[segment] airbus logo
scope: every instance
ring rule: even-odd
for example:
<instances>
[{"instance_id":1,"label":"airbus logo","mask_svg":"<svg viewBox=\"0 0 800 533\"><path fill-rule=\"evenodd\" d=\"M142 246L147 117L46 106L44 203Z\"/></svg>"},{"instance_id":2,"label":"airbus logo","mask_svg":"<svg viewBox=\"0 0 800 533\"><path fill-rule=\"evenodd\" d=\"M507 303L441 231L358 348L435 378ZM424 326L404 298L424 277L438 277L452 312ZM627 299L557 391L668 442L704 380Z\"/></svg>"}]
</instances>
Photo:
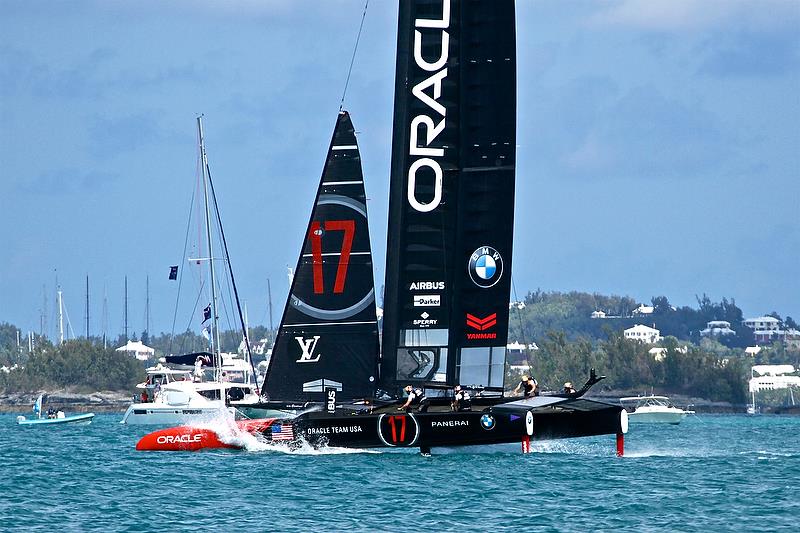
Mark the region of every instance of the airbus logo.
<instances>
[{"instance_id":1,"label":"airbus logo","mask_svg":"<svg viewBox=\"0 0 800 533\"><path fill-rule=\"evenodd\" d=\"M476 286L483 288L488 288L494 286L501 279L503 271L503 260L501 254L495 249L489 246L481 246L474 251L469 258L467 270L470 278Z\"/></svg>"},{"instance_id":2,"label":"airbus logo","mask_svg":"<svg viewBox=\"0 0 800 533\"><path fill-rule=\"evenodd\" d=\"M317 335L310 339L305 339L302 337L294 337L298 343L302 351L302 354L296 362L301 363L314 363L319 361L321 354L314 355L315 348L321 336Z\"/></svg>"},{"instance_id":3,"label":"airbus logo","mask_svg":"<svg viewBox=\"0 0 800 533\"><path fill-rule=\"evenodd\" d=\"M434 282L428 281L421 281L417 282L412 282L409 287L409 290L445 290L445 282L443 281Z\"/></svg>"}]
</instances>

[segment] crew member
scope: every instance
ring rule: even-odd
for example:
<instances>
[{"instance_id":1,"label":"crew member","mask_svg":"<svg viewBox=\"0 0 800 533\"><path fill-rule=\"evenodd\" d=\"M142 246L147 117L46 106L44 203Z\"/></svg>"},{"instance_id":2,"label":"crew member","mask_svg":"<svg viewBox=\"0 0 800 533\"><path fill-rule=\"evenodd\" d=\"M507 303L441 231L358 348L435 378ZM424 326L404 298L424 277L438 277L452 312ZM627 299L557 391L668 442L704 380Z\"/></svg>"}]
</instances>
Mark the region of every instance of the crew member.
<instances>
[{"instance_id":1,"label":"crew member","mask_svg":"<svg viewBox=\"0 0 800 533\"><path fill-rule=\"evenodd\" d=\"M527 398L533 396L538 396L539 394L538 382L531 376L523 375L521 380L513 392L514 395L518 395L523 390L524 397Z\"/></svg>"},{"instance_id":2,"label":"crew member","mask_svg":"<svg viewBox=\"0 0 800 533\"><path fill-rule=\"evenodd\" d=\"M404 405L398 408L398 410L405 410L410 413L414 406L418 406L419 412L427 412L429 404L429 402L424 393L423 388L415 388L408 384L404 389L408 396L407 400Z\"/></svg>"},{"instance_id":3,"label":"crew member","mask_svg":"<svg viewBox=\"0 0 800 533\"><path fill-rule=\"evenodd\" d=\"M565 382L564 384L563 393L566 394L574 394L576 391L571 382Z\"/></svg>"},{"instance_id":4,"label":"crew member","mask_svg":"<svg viewBox=\"0 0 800 533\"><path fill-rule=\"evenodd\" d=\"M453 411L471 411L471 397L468 391L464 389L459 385L456 385L454 389L454 399L451 405Z\"/></svg>"}]
</instances>

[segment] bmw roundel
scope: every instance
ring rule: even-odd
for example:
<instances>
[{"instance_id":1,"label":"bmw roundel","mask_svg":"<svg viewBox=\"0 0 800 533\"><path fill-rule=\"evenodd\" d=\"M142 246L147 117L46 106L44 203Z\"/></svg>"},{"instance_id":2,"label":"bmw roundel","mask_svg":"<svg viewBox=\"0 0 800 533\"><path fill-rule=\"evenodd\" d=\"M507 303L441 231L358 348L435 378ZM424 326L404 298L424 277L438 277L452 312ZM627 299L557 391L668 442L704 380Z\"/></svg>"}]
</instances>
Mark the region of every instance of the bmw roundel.
<instances>
[{"instance_id":1,"label":"bmw roundel","mask_svg":"<svg viewBox=\"0 0 800 533\"><path fill-rule=\"evenodd\" d=\"M490 414L484 414L480 419L480 424L482 428L486 430L492 430L495 426L495 418Z\"/></svg>"},{"instance_id":2,"label":"bmw roundel","mask_svg":"<svg viewBox=\"0 0 800 533\"><path fill-rule=\"evenodd\" d=\"M499 252L490 246L481 246L474 251L469 258L468 267L468 272L471 280L478 286L482 288L488 288L493 286L501 279L503 271L503 260Z\"/></svg>"}]
</instances>

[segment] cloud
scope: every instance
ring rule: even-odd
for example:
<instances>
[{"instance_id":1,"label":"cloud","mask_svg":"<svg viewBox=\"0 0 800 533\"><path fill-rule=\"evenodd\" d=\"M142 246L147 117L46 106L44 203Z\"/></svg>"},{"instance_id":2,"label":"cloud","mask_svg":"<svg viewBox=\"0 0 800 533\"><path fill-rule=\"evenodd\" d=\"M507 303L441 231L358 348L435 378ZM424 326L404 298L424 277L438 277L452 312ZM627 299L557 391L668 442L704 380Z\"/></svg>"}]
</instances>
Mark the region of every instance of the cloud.
<instances>
[{"instance_id":1,"label":"cloud","mask_svg":"<svg viewBox=\"0 0 800 533\"><path fill-rule=\"evenodd\" d=\"M800 9L796 0L764 0L757 2L746 0L619 0L589 17L588 23L592 25L618 27L663 32L709 30L724 28L732 28L748 29L752 31L769 31L780 29L796 32L797 25L800 21Z\"/></svg>"},{"instance_id":2,"label":"cloud","mask_svg":"<svg viewBox=\"0 0 800 533\"><path fill-rule=\"evenodd\" d=\"M714 39L707 41L703 47L706 57L698 70L699 73L717 77L751 77L774 76L790 73L796 74L800 68L800 41L796 35L777 34L754 34L716 35Z\"/></svg>"},{"instance_id":3,"label":"cloud","mask_svg":"<svg viewBox=\"0 0 800 533\"><path fill-rule=\"evenodd\" d=\"M158 114L154 112L123 116L116 116L106 117L96 116L88 127L89 143L89 149L92 154L98 157L113 157L121 153L135 151L143 146L157 144L164 140L164 134L156 118Z\"/></svg>"},{"instance_id":4,"label":"cloud","mask_svg":"<svg viewBox=\"0 0 800 533\"><path fill-rule=\"evenodd\" d=\"M117 180L119 176L111 174L74 168L64 168L41 173L29 181L19 182L15 188L22 193L43 196L57 197L65 194L95 191L105 188L108 184Z\"/></svg>"},{"instance_id":5,"label":"cloud","mask_svg":"<svg viewBox=\"0 0 800 533\"><path fill-rule=\"evenodd\" d=\"M561 157L562 164L575 176L609 176L651 178L674 177L694 177L701 173L716 169L720 162L728 158L735 142L723 129L713 114L696 105L692 105L667 98L654 86L642 86L631 90L596 111L591 121L584 125L583 133Z\"/></svg>"}]
</instances>

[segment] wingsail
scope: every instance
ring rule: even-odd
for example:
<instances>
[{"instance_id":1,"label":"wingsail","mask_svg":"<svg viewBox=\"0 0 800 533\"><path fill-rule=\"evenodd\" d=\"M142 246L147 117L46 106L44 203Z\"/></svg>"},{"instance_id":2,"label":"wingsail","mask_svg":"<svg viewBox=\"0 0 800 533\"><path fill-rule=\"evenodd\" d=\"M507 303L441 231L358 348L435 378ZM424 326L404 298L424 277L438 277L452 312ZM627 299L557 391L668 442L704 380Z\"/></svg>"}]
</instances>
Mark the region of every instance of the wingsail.
<instances>
[{"instance_id":1,"label":"wingsail","mask_svg":"<svg viewBox=\"0 0 800 533\"><path fill-rule=\"evenodd\" d=\"M501 391L503 385L511 280L515 171L516 87L515 24L514 0L483 2L451 0L420 0L400 3L389 214L381 387L396 392L406 383L435 384L470 384Z\"/></svg>"},{"instance_id":2,"label":"wingsail","mask_svg":"<svg viewBox=\"0 0 800 533\"><path fill-rule=\"evenodd\" d=\"M372 261L367 220L366 198L357 140L349 114L343 110L338 117L303 244L262 392L266 397L286 401L323 401L327 389L335 389L337 398L346 400L373 396L376 383L379 346Z\"/></svg>"}]
</instances>

